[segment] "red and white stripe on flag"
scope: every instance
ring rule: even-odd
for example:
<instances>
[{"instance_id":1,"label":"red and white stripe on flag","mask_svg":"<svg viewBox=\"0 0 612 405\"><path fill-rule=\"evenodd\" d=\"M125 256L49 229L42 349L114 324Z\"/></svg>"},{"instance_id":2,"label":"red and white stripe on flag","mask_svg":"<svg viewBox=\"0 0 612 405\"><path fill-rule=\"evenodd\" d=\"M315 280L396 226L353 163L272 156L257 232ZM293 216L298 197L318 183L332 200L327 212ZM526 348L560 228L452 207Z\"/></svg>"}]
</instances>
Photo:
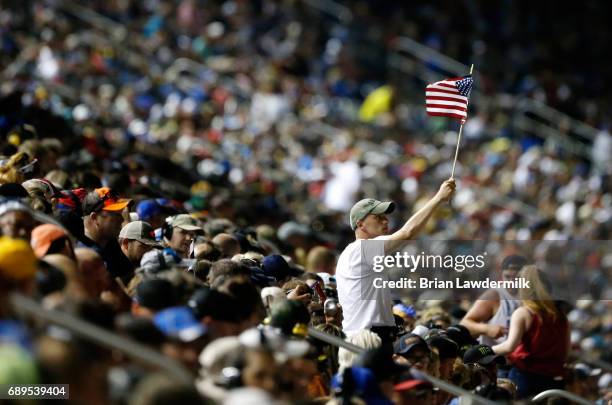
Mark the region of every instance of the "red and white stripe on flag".
<instances>
[{"instance_id":1,"label":"red and white stripe on flag","mask_svg":"<svg viewBox=\"0 0 612 405\"><path fill-rule=\"evenodd\" d=\"M433 116L444 116L460 120L463 124L467 117L467 113L469 94L463 96L458 87L458 82L466 79L460 77L440 81L427 85L426 90L426 110L428 115Z\"/></svg>"}]
</instances>

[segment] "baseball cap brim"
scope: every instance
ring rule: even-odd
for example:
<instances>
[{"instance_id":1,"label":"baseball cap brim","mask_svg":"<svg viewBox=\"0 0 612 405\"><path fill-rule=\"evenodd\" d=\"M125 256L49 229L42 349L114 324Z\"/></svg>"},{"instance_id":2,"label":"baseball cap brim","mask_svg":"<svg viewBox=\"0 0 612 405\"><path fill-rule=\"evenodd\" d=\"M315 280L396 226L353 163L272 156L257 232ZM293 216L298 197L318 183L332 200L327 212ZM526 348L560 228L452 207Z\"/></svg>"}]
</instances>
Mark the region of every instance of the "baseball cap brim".
<instances>
[{"instance_id":1,"label":"baseball cap brim","mask_svg":"<svg viewBox=\"0 0 612 405\"><path fill-rule=\"evenodd\" d=\"M432 387L431 383L428 382L423 380L419 380L415 379L416 380L410 380L404 381L395 385L394 387L394 391L408 391L414 389L421 388L425 388Z\"/></svg>"},{"instance_id":2,"label":"baseball cap brim","mask_svg":"<svg viewBox=\"0 0 612 405\"><path fill-rule=\"evenodd\" d=\"M121 211L129 205L132 201L133 200L128 199L120 199L107 204L105 204L102 209L104 211L110 211L112 212Z\"/></svg>"},{"instance_id":3,"label":"baseball cap brim","mask_svg":"<svg viewBox=\"0 0 612 405\"><path fill-rule=\"evenodd\" d=\"M418 348L421 348L429 352L429 348L425 342L421 341L417 341L405 346L403 345L401 341L399 341L395 343L394 348L394 353L399 354L405 354L409 352Z\"/></svg>"},{"instance_id":4,"label":"baseball cap brim","mask_svg":"<svg viewBox=\"0 0 612 405\"><path fill-rule=\"evenodd\" d=\"M496 355L489 355L482 358L477 361L478 364L484 365L488 365L492 363L492 362L496 362L497 364L501 365L505 364L505 359L503 356L495 354Z\"/></svg>"},{"instance_id":5,"label":"baseball cap brim","mask_svg":"<svg viewBox=\"0 0 612 405\"><path fill-rule=\"evenodd\" d=\"M47 252L53 242L61 238L64 238L68 236L66 232L62 229L58 227L54 227L50 228L47 226L45 230L40 234L33 232L33 235L31 239L31 243L35 254L38 258L42 258Z\"/></svg>"},{"instance_id":6,"label":"baseball cap brim","mask_svg":"<svg viewBox=\"0 0 612 405\"><path fill-rule=\"evenodd\" d=\"M183 342L191 342L199 338L205 334L207 330L203 325L199 324L195 324L186 328L179 330L176 336Z\"/></svg>"},{"instance_id":7,"label":"baseball cap brim","mask_svg":"<svg viewBox=\"0 0 612 405\"><path fill-rule=\"evenodd\" d=\"M180 225L177 225L174 227L188 231L203 231L203 229L201 227L192 225L184 224Z\"/></svg>"},{"instance_id":8,"label":"baseball cap brim","mask_svg":"<svg viewBox=\"0 0 612 405\"><path fill-rule=\"evenodd\" d=\"M395 203L393 202L381 202L375 206L370 212L369 214L377 215L384 214L392 213L395 209Z\"/></svg>"},{"instance_id":9,"label":"baseball cap brim","mask_svg":"<svg viewBox=\"0 0 612 405\"><path fill-rule=\"evenodd\" d=\"M156 248L161 248L164 246L158 242L154 240L148 239L135 239L139 242L145 245L150 246Z\"/></svg>"}]
</instances>

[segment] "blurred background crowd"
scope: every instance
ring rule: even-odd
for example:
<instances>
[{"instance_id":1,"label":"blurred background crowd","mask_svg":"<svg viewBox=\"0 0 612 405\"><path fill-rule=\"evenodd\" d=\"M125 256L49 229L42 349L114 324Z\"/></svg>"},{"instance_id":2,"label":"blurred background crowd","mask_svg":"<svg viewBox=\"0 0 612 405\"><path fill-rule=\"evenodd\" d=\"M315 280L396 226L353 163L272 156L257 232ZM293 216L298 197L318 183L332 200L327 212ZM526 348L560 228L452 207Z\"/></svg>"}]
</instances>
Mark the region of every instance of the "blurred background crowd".
<instances>
[{"instance_id":1,"label":"blurred background crowd","mask_svg":"<svg viewBox=\"0 0 612 405\"><path fill-rule=\"evenodd\" d=\"M457 60L474 63L479 75L475 87L485 95L522 96L545 103L597 129L585 155L515 128L506 109L480 102L472 104L456 171L457 191L451 204L430 220L426 238L465 240L609 240L612 226L612 137L609 132L609 72L601 67L608 38L606 3L575 4L563 12L550 13L551 2L447 2L434 6L427 2L347 1L339 16L328 12L331 3L320 1L274 1L126 0L79 2L52 0L4 1L0 10L0 234L0 357L0 375L7 382L71 383L71 394L89 403L215 400L239 404L358 397L370 404L376 401L446 403L453 400L392 362L386 352L369 352L359 359L306 336L305 324L342 338L341 309L334 297L334 273L337 255L353 238L347 215L354 202L366 196L397 202L391 227L397 226L419 208L450 173L458 128L453 122L425 116L422 80L394 72L388 62L399 37L408 37ZM397 348L396 355L421 349L425 371L458 385L490 398L511 400L515 394L511 386L501 393L487 361L463 355L474 342L458 324L469 305L447 302L404 302L396 311L405 332L416 330L422 338ZM138 366L120 353L93 346L64 328L20 321L6 299L15 290L31 296L48 309L57 309L138 341L182 363L192 373L197 389ZM610 373L586 364L586 357L610 361L611 307L599 291L568 312L576 355L568 365L567 389L593 400L609 395ZM594 257L590 266L601 269L602 286L612 265L610 252ZM380 344L366 331L350 341L371 350Z\"/></svg>"}]
</instances>

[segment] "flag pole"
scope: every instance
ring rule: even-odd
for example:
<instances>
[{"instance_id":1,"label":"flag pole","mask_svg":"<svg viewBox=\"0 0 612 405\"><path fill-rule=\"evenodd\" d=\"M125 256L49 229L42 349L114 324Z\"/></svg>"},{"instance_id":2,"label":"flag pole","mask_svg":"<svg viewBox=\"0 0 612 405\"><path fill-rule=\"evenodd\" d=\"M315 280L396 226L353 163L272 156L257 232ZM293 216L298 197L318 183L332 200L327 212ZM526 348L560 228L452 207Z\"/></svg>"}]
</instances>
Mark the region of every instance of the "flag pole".
<instances>
[{"instance_id":1,"label":"flag pole","mask_svg":"<svg viewBox=\"0 0 612 405\"><path fill-rule=\"evenodd\" d=\"M455 154L453 163L452 168L450 179L454 179L454 175L456 163L457 161L460 143L461 139L462 131L464 125L464 121L462 121L459 131L458 136ZM472 75L474 64L471 64L470 70L469 74ZM467 111L467 104L469 104L469 98L466 105L466 113Z\"/></svg>"}]
</instances>

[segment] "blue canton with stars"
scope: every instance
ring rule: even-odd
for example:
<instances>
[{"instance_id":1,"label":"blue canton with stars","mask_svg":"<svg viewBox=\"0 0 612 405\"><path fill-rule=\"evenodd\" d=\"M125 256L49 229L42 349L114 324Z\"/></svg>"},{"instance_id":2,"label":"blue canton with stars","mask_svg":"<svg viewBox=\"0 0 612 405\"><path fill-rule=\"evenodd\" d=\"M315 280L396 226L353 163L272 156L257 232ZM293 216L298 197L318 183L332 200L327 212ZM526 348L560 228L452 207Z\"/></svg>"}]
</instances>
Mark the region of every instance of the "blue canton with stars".
<instances>
[{"instance_id":1,"label":"blue canton with stars","mask_svg":"<svg viewBox=\"0 0 612 405\"><path fill-rule=\"evenodd\" d=\"M456 82L456 86L458 90L461 95L469 98L473 83L473 80L471 75L469 75L464 77L460 80Z\"/></svg>"}]
</instances>

